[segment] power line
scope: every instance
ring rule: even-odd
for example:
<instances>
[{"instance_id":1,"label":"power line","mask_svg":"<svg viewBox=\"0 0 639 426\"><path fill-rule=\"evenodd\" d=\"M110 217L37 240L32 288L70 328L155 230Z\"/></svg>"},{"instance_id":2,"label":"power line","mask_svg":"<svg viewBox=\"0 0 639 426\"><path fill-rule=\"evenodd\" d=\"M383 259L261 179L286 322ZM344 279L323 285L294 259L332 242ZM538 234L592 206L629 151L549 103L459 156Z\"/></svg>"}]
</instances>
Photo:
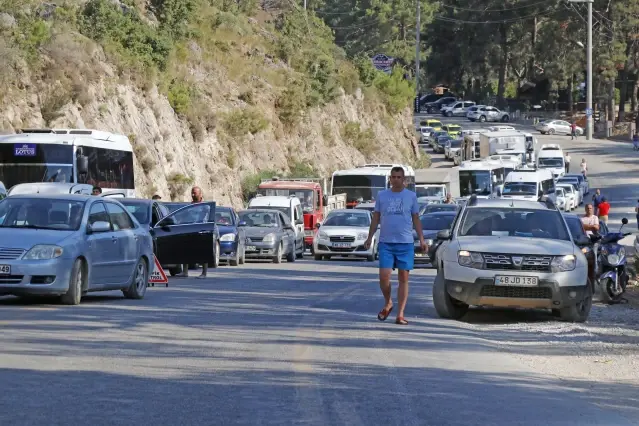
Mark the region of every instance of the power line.
<instances>
[{"instance_id":1,"label":"power line","mask_svg":"<svg viewBox=\"0 0 639 426\"><path fill-rule=\"evenodd\" d=\"M503 12L522 9L539 5L549 3L554 0L543 0L537 2L525 5L520 5L515 7L499 9L483 9L483 10L476 8L465 8L451 5L447 5L443 3L440 3L440 6L447 8L452 9L463 11L476 12L488 13L497 12Z\"/></svg>"},{"instance_id":2,"label":"power line","mask_svg":"<svg viewBox=\"0 0 639 426\"><path fill-rule=\"evenodd\" d=\"M446 22L465 24L476 24L480 25L487 24L495 24L508 23L520 21L548 15L554 11L545 11L547 12L542 12L519 17L499 20L473 21L463 20L455 18L451 18L437 15L433 16L434 19Z\"/></svg>"}]
</instances>

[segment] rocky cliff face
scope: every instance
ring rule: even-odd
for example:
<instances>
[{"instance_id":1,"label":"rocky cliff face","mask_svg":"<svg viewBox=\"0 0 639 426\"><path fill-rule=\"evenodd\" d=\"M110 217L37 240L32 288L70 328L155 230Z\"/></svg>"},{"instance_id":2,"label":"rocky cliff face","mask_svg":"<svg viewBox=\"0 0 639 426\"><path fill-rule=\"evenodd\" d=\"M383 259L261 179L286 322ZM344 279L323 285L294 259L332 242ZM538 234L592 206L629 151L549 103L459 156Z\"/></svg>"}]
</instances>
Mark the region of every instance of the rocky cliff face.
<instances>
[{"instance_id":1,"label":"rocky cliff face","mask_svg":"<svg viewBox=\"0 0 639 426\"><path fill-rule=\"evenodd\" d=\"M242 179L264 170L274 170L284 173L292 167L307 165L323 176L329 176L333 170L370 162L394 162L414 164L425 160L417 154L411 113L408 108L395 115L389 114L382 103L358 87L349 94L341 87L332 102L305 110L299 122L293 126L286 126L277 110L278 97L287 84L276 87L268 73L294 73L289 66L258 50L247 52L244 45L234 47L251 58L242 64L261 64L258 72L243 68L241 80L233 75L232 64L210 62L196 41L186 42L183 54L189 56L179 73L199 93L197 107L186 114L178 111L175 91L165 94L160 81L141 83L114 64L104 47L68 27L53 27L49 39L36 50L43 64L40 69L30 65L15 47L6 43L0 44L0 55L12 68L12 73L2 74L4 91L0 103L0 121L5 132L35 127L100 129L129 135L135 151L136 188L140 197L148 197L158 192L164 199L186 200L191 184L201 186L206 198L237 207L242 205ZM12 16L5 14L0 22L6 31L16 25ZM266 32L257 21L249 18L248 22L256 32Z\"/></svg>"}]
</instances>

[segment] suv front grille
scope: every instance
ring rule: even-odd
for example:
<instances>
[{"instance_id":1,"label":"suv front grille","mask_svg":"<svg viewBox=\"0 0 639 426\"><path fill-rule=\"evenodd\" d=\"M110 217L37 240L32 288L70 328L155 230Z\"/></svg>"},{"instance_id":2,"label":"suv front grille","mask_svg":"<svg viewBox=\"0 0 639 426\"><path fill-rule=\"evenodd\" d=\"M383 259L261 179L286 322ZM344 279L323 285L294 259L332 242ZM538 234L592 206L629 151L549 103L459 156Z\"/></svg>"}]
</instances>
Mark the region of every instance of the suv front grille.
<instances>
[{"instance_id":1,"label":"suv front grille","mask_svg":"<svg viewBox=\"0 0 639 426\"><path fill-rule=\"evenodd\" d=\"M552 299L552 290L547 287L530 287L502 286L487 285L482 287L480 294L480 296L485 297L519 298L542 299Z\"/></svg>"},{"instance_id":2,"label":"suv front grille","mask_svg":"<svg viewBox=\"0 0 639 426\"><path fill-rule=\"evenodd\" d=\"M526 271L551 272L551 268L552 256L522 255L496 254L482 254L484 261L484 268L492 270L517 270Z\"/></svg>"}]
</instances>

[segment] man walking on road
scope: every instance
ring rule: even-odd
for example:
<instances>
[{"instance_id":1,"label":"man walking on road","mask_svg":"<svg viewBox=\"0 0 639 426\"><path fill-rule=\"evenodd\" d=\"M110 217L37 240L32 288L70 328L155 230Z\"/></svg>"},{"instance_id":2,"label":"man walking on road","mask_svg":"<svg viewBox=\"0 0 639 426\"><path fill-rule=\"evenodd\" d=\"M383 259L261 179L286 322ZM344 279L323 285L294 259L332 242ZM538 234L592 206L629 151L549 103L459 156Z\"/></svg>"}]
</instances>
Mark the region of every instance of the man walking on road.
<instances>
[{"instance_id":1,"label":"man walking on road","mask_svg":"<svg viewBox=\"0 0 639 426\"><path fill-rule=\"evenodd\" d=\"M381 191L376 198L373 218L365 245L367 249L371 247L373 235L377 232L378 224L381 224L379 242L379 272L380 288L385 300L385 305L378 315L379 321L385 321L393 309L390 280L393 266L397 266L399 283L398 290L398 298L399 308L395 323L405 325L409 323L403 318L408 296L408 286L409 272L413 269L414 261L414 240L412 231L414 226L420 241L421 250L426 253L428 249L423 236L421 223L418 216L419 208L415 192L405 189L405 173L403 167L392 167L391 172L391 189Z\"/></svg>"},{"instance_id":2,"label":"man walking on road","mask_svg":"<svg viewBox=\"0 0 639 426\"><path fill-rule=\"evenodd\" d=\"M202 191L200 187L194 186L191 191L192 201L193 204L198 203L202 203L203 199ZM207 277L208 264L202 264L202 274L196 278L202 279ZM177 276L181 277L188 277L189 265L187 264L183 264L183 272Z\"/></svg>"},{"instance_id":3,"label":"man walking on road","mask_svg":"<svg viewBox=\"0 0 639 426\"><path fill-rule=\"evenodd\" d=\"M570 164L571 158L569 154L570 153L566 153L565 158L565 172L568 173L569 173L570 169Z\"/></svg>"},{"instance_id":4,"label":"man walking on road","mask_svg":"<svg viewBox=\"0 0 639 426\"><path fill-rule=\"evenodd\" d=\"M599 214L598 209L599 211L599 206L603 200L603 195L601 195L601 193L600 189L596 189L596 191L592 198L594 209L594 214L598 216Z\"/></svg>"}]
</instances>

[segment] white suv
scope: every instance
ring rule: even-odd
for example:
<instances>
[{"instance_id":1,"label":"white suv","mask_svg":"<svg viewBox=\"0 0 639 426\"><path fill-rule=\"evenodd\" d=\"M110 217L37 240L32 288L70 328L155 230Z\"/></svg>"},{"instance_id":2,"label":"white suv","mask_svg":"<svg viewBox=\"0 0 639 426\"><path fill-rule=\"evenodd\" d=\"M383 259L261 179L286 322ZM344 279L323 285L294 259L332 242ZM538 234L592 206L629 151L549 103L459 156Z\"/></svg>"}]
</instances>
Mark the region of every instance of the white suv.
<instances>
[{"instance_id":1,"label":"white suv","mask_svg":"<svg viewBox=\"0 0 639 426\"><path fill-rule=\"evenodd\" d=\"M433 300L438 316L457 320L465 315L470 305L512 308L551 309L555 315L566 321L583 322L589 317L592 301L592 287L589 283L587 259L578 246L588 241L574 241L561 213L551 201L542 202L518 200L492 199L482 199L472 196L457 217L449 230L442 230L436 236L441 243L436 254L438 272L433 287Z\"/></svg>"}]
</instances>

